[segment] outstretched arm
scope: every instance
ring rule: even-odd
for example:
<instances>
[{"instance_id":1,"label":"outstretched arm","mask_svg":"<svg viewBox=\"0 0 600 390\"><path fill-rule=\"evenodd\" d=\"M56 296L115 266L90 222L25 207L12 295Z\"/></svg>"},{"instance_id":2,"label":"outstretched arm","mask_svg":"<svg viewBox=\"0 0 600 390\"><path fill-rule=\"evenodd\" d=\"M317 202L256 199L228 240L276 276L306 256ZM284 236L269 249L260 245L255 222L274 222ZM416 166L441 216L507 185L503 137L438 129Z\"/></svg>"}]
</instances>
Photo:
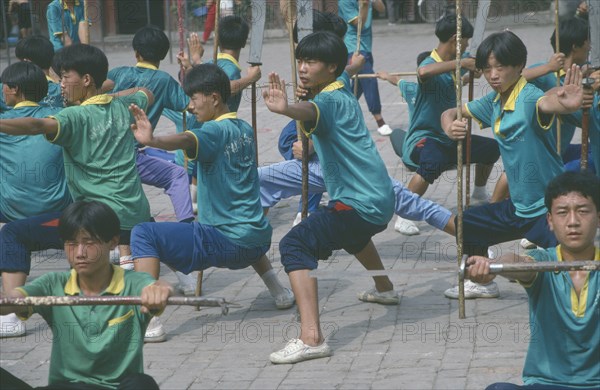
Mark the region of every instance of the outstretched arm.
<instances>
[{"instance_id":1,"label":"outstretched arm","mask_svg":"<svg viewBox=\"0 0 600 390\"><path fill-rule=\"evenodd\" d=\"M537 78L545 75L549 73L556 72L563 68L564 61L566 56L562 53L554 53L551 57L547 63L533 68L524 68L522 71L522 75L528 82Z\"/></svg>"},{"instance_id":2,"label":"outstretched arm","mask_svg":"<svg viewBox=\"0 0 600 390\"><path fill-rule=\"evenodd\" d=\"M268 109L273 112L287 116L293 119L308 122L317 120L317 111L314 105L308 102L302 102L292 105L288 105L288 98L285 89L285 81L281 79L276 73L269 73L269 87L263 91L263 97Z\"/></svg>"},{"instance_id":3,"label":"outstretched arm","mask_svg":"<svg viewBox=\"0 0 600 390\"><path fill-rule=\"evenodd\" d=\"M423 82L433 77L438 75L455 71L456 67L456 61L454 60L449 61L434 63L422 66L418 68L417 73L419 80ZM470 71L476 71L475 62L475 58L461 58L461 67L466 69Z\"/></svg>"},{"instance_id":4,"label":"outstretched arm","mask_svg":"<svg viewBox=\"0 0 600 390\"><path fill-rule=\"evenodd\" d=\"M165 136L154 137L152 127L145 113L141 108L134 104L131 104L129 109L133 116L136 123L131 125L131 129L137 141L144 145L167 150L175 150L180 149L187 150L196 148L196 140L194 136L186 132L178 134L174 134Z\"/></svg>"},{"instance_id":5,"label":"outstretched arm","mask_svg":"<svg viewBox=\"0 0 600 390\"><path fill-rule=\"evenodd\" d=\"M474 256L467 259L467 277L471 280L477 283L487 284L496 277L490 274L490 264L495 262L486 257ZM513 272L499 275L512 279L514 279L525 284L529 284L534 280L537 273L529 271L530 272ZM508 254L500 257L497 262L504 264L509 264L529 262L533 262L532 258L524 256L520 256L515 254Z\"/></svg>"},{"instance_id":6,"label":"outstretched arm","mask_svg":"<svg viewBox=\"0 0 600 390\"><path fill-rule=\"evenodd\" d=\"M45 134L49 139L53 139L56 135L58 131L58 124L56 120L49 118L17 118L15 119L0 119L0 132L11 135L32 135Z\"/></svg>"},{"instance_id":7,"label":"outstretched arm","mask_svg":"<svg viewBox=\"0 0 600 390\"><path fill-rule=\"evenodd\" d=\"M442 128L449 138L455 141L465 139L467 132L467 122L466 118L470 117L469 112L466 108L466 105L463 105L462 111L463 117L461 122L457 118L457 109L455 108L449 109L444 112L441 117L441 122Z\"/></svg>"},{"instance_id":8,"label":"outstretched arm","mask_svg":"<svg viewBox=\"0 0 600 390\"><path fill-rule=\"evenodd\" d=\"M28 315L28 307L24 306L0 306L0 315L5 315L15 313L20 316L24 317ZM26 296L14 288L13 290L7 293L5 297L10 298L23 298Z\"/></svg>"}]
</instances>

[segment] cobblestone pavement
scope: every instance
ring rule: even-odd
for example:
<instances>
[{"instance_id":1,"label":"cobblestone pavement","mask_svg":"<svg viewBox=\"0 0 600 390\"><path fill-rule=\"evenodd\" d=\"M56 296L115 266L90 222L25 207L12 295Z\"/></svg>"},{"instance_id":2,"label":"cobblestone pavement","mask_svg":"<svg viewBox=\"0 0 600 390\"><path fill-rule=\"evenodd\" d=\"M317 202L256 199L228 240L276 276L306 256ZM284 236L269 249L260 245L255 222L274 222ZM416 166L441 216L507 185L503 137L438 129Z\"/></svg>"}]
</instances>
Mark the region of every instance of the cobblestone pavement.
<instances>
[{"instance_id":1,"label":"cobblestone pavement","mask_svg":"<svg viewBox=\"0 0 600 390\"><path fill-rule=\"evenodd\" d=\"M375 237L374 241L401 297L399 306L386 306L359 302L356 293L373 285L354 258L341 250L322 263L316 273L319 281L319 304L323 329L334 352L333 357L291 365L272 365L268 360L269 353L280 348L299 332L295 308L278 312L259 277L250 269L235 271L211 269L204 273L203 293L209 297L223 297L242 304L224 317L217 309L195 310L189 307L168 307L161 318L169 335L165 343L145 345L145 369L164 389L301 388L480 389L495 381L521 382L521 371L529 339L527 298L521 287L501 278L498 282L501 292L500 299L467 301L465 320L458 320L457 302L444 298L443 291L457 282L453 272L434 271L455 265L456 247L454 238L423 223L418 223L422 234L411 237L402 236L393 230L394 218L386 230ZM27 321L27 336L0 340L0 365L33 385L46 385L52 336L41 317L35 316ZM432 25L406 25L390 26L380 23L375 26L374 53L376 70L413 71L418 53L436 46ZM549 39L552 29L551 23L531 23L520 15L512 15L493 25L495 31L507 25L522 37L530 51L529 63L546 60L551 54ZM258 111L260 165L282 161L277 149L277 136L287 119L271 114L260 101ZM272 248L268 255L285 284L290 284L280 264L278 242L289 229L295 216L298 199L294 198L282 202L270 212L269 218L274 230ZM289 47L284 39L270 39L264 46L263 82L270 71L277 71L288 81L290 72ZM391 175L406 184L411 175L394 153L388 138L378 135L374 121L361 98L368 126ZM406 106L395 87L379 82L384 118L394 128L405 127L408 119ZM449 171L430 187L425 196L455 211L456 207L455 171ZM67 264L61 251L38 253L33 257L31 279L48 271L67 270ZM169 199L158 189L145 187L154 217L159 221L173 221L174 215ZM107 49L111 67L135 63L132 51L117 45ZM492 248L498 254L521 250L517 241ZM239 116L250 121L249 92L245 92ZM498 163L487 186L490 193L502 169ZM174 274L164 266L160 277L176 283ZM158 132L174 131L171 123L161 119ZM476 97L486 92L485 81L476 84ZM175 75L176 67L167 60L162 67ZM249 51L243 50L241 64L245 63ZM546 15L532 15L540 22L545 21ZM6 56L3 52L2 67L6 66ZM208 45L206 55L213 51Z\"/></svg>"}]
</instances>

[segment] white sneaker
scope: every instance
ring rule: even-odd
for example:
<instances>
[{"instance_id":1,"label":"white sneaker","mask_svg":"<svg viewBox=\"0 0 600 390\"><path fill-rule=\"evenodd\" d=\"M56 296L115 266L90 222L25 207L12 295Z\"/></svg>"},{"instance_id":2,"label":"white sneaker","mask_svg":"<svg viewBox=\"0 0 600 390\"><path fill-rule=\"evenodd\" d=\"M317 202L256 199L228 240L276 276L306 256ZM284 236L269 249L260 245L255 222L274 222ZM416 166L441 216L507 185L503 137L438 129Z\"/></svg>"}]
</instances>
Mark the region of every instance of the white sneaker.
<instances>
[{"instance_id":1,"label":"white sneaker","mask_svg":"<svg viewBox=\"0 0 600 390\"><path fill-rule=\"evenodd\" d=\"M293 339L288 342L284 348L276 352L271 353L270 357L270 361L275 364L290 364L312 359L327 357L332 356L332 351L326 342L324 342L320 345L315 347L304 344L302 340L298 339Z\"/></svg>"},{"instance_id":2,"label":"white sneaker","mask_svg":"<svg viewBox=\"0 0 600 390\"><path fill-rule=\"evenodd\" d=\"M287 288L284 288L284 292L274 297L276 306L279 310L287 309L293 306L295 302L295 298L291 290Z\"/></svg>"},{"instance_id":3,"label":"white sneaker","mask_svg":"<svg viewBox=\"0 0 600 390\"><path fill-rule=\"evenodd\" d=\"M179 271L175 271L175 274L179 282L176 287L178 290L186 296L194 296L196 292L196 288L198 275L198 271L193 271L189 274L185 274Z\"/></svg>"},{"instance_id":4,"label":"white sneaker","mask_svg":"<svg viewBox=\"0 0 600 390\"><path fill-rule=\"evenodd\" d=\"M486 193L479 193L473 192L470 198L470 207L474 207L484 205L488 203L490 199L488 194Z\"/></svg>"},{"instance_id":5,"label":"white sneaker","mask_svg":"<svg viewBox=\"0 0 600 390\"><path fill-rule=\"evenodd\" d=\"M146 330L144 338L144 343L155 343L164 342L166 339L166 333L163 326L158 317L152 317Z\"/></svg>"},{"instance_id":6,"label":"white sneaker","mask_svg":"<svg viewBox=\"0 0 600 390\"><path fill-rule=\"evenodd\" d=\"M397 291L393 290L382 292L377 291L376 288L372 288L372 289L360 292L357 296L359 300L365 302L378 303L388 305L395 305L399 304L399 297Z\"/></svg>"},{"instance_id":7,"label":"white sneaker","mask_svg":"<svg viewBox=\"0 0 600 390\"><path fill-rule=\"evenodd\" d=\"M384 136L388 136L392 134L393 130L389 125L385 124L384 125L378 128L377 130L380 135Z\"/></svg>"},{"instance_id":8,"label":"white sneaker","mask_svg":"<svg viewBox=\"0 0 600 390\"><path fill-rule=\"evenodd\" d=\"M130 270L133 271L134 269L134 260L133 260L131 255L126 255L128 256L121 256L119 259L119 263L120 267L126 270Z\"/></svg>"},{"instance_id":9,"label":"white sneaker","mask_svg":"<svg viewBox=\"0 0 600 390\"><path fill-rule=\"evenodd\" d=\"M524 249L536 249L537 247L537 245L530 241L525 238L523 238L520 242L520 246Z\"/></svg>"},{"instance_id":10,"label":"white sneaker","mask_svg":"<svg viewBox=\"0 0 600 390\"><path fill-rule=\"evenodd\" d=\"M499 295L499 290L497 284L493 281L488 284L484 285L478 284L473 282L469 280L465 280L464 291L466 299L483 298L497 298ZM458 291L458 286L448 289L443 293L447 298L458 299L459 294Z\"/></svg>"},{"instance_id":11,"label":"white sneaker","mask_svg":"<svg viewBox=\"0 0 600 390\"><path fill-rule=\"evenodd\" d=\"M394 226L394 229L398 232L404 235L410 236L414 235L418 235L420 233L419 229L413 221L408 220L404 219L399 216L398 216Z\"/></svg>"},{"instance_id":12,"label":"white sneaker","mask_svg":"<svg viewBox=\"0 0 600 390\"><path fill-rule=\"evenodd\" d=\"M25 323L21 320L13 312L11 314L0 316L0 338L16 337L24 335L26 332Z\"/></svg>"}]
</instances>

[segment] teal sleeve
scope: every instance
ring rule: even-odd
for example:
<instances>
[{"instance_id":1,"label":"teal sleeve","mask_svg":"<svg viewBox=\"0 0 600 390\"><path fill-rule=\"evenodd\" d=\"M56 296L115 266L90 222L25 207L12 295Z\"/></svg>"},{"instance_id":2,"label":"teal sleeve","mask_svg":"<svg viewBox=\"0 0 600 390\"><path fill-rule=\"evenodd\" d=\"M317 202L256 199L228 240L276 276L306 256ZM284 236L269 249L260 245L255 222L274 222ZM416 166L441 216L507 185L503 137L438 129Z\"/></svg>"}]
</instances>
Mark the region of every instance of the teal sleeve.
<instances>
[{"instance_id":1,"label":"teal sleeve","mask_svg":"<svg viewBox=\"0 0 600 390\"><path fill-rule=\"evenodd\" d=\"M19 291L30 297L41 297L54 295L54 287L57 283L61 283L60 273L52 272L42 275L24 286L18 288ZM50 306L33 306L29 312L28 318L33 313L38 313L49 322L51 321L52 307Z\"/></svg>"},{"instance_id":2,"label":"teal sleeve","mask_svg":"<svg viewBox=\"0 0 600 390\"><path fill-rule=\"evenodd\" d=\"M491 127L491 124L493 112L493 101L497 93L493 92L477 100L471 101L466 104L468 110L475 120L476 119L479 123L482 128L486 128Z\"/></svg>"},{"instance_id":3,"label":"teal sleeve","mask_svg":"<svg viewBox=\"0 0 600 390\"><path fill-rule=\"evenodd\" d=\"M344 22L348 23L354 18L358 17L358 10L357 3L352 1L339 1L338 4L338 14L344 21Z\"/></svg>"},{"instance_id":4,"label":"teal sleeve","mask_svg":"<svg viewBox=\"0 0 600 390\"><path fill-rule=\"evenodd\" d=\"M49 38L53 45L56 50L61 49L63 45L61 40L59 37L63 30L62 27L62 17L61 12L59 7L50 4L47 9L46 16L48 26Z\"/></svg>"},{"instance_id":5,"label":"teal sleeve","mask_svg":"<svg viewBox=\"0 0 600 390\"><path fill-rule=\"evenodd\" d=\"M83 111L80 107L70 107L61 111L53 116L57 121L59 125L59 130L54 139L50 139L49 141L63 147L68 148L76 144L78 139L85 133L87 128L85 115Z\"/></svg>"},{"instance_id":6,"label":"teal sleeve","mask_svg":"<svg viewBox=\"0 0 600 390\"><path fill-rule=\"evenodd\" d=\"M183 89L179 83L174 79L170 78L168 82L167 88L165 92L167 98L164 102L164 107L179 112L183 112L187 107L189 103L189 97L185 93Z\"/></svg>"},{"instance_id":7,"label":"teal sleeve","mask_svg":"<svg viewBox=\"0 0 600 390\"><path fill-rule=\"evenodd\" d=\"M193 133L197 139L198 144L197 155L195 159L201 162L211 162L217 159L218 153L225 153L224 146L224 141L225 143L223 128L222 130L216 121L205 122L201 129L189 129L189 131Z\"/></svg>"}]
</instances>

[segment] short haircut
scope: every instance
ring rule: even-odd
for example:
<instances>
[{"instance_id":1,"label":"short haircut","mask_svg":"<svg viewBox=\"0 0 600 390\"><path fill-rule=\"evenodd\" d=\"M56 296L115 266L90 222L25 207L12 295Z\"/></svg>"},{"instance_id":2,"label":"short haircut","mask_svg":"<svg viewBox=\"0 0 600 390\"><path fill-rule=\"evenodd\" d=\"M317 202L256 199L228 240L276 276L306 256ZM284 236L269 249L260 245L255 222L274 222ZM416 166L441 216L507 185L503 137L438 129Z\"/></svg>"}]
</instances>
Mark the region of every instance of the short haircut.
<instances>
[{"instance_id":1,"label":"short haircut","mask_svg":"<svg viewBox=\"0 0 600 390\"><path fill-rule=\"evenodd\" d=\"M92 236L96 240L107 243L115 237L120 236L120 221L116 213L110 207L103 203L96 201L78 201L65 208L59 220L58 233L62 242L75 239L80 232L84 230Z\"/></svg>"},{"instance_id":2,"label":"short haircut","mask_svg":"<svg viewBox=\"0 0 600 390\"><path fill-rule=\"evenodd\" d=\"M162 61L166 56L170 48L170 43L166 34L161 30L155 26L146 26L139 29L135 34L132 43L133 48L145 61L158 62Z\"/></svg>"},{"instance_id":3,"label":"short haircut","mask_svg":"<svg viewBox=\"0 0 600 390\"><path fill-rule=\"evenodd\" d=\"M596 207L596 211L600 211L600 178L588 171L584 171L582 172L565 172L555 177L548 185L545 192L545 205L549 212L551 211L553 201L557 198L572 192L578 193L587 198L591 198Z\"/></svg>"},{"instance_id":4,"label":"short haircut","mask_svg":"<svg viewBox=\"0 0 600 390\"><path fill-rule=\"evenodd\" d=\"M310 34L300 41L295 51L296 59L307 59L320 61L329 64L333 64L337 65L336 72L336 77L339 77L345 69L348 59L348 51L342 39L330 32L326 31L321 31Z\"/></svg>"},{"instance_id":5,"label":"short haircut","mask_svg":"<svg viewBox=\"0 0 600 390\"><path fill-rule=\"evenodd\" d=\"M527 59L527 50L524 44L517 35L510 31L502 31L490 35L481 43L477 51L476 58L476 66L479 70L487 68L490 55L493 54L498 62L505 66L525 66Z\"/></svg>"},{"instance_id":6,"label":"short haircut","mask_svg":"<svg viewBox=\"0 0 600 390\"><path fill-rule=\"evenodd\" d=\"M223 103L226 103L231 94L230 81L226 73L215 64L201 64L195 66L186 74L183 85L184 90L187 95L191 97L196 93L200 93L204 95L209 95L213 93L219 93Z\"/></svg>"},{"instance_id":7,"label":"short haircut","mask_svg":"<svg viewBox=\"0 0 600 390\"><path fill-rule=\"evenodd\" d=\"M324 13L317 10L313 10L313 24L312 26L313 32L324 31L329 31L333 33L343 39L344 35L345 35L347 30L347 26L343 19L336 14L328 12ZM297 19L293 27L293 39L296 44L298 43L298 32Z\"/></svg>"},{"instance_id":8,"label":"short haircut","mask_svg":"<svg viewBox=\"0 0 600 390\"><path fill-rule=\"evenodd\" d=\"M218 43L221 49L228 50L239 50L245 47L246 45L249 33L249 26L247 22L239 16L235 15L232 15L221 18L219 21L218 34Z\"/></svg>"},{"instance_id":9,"label":"short haircut","mask_svg":"<svg viewBox=\"0 0 600 390\"><path fill-rule=\"evenodd\" d=\"M39 102L45 98L48 92L48 82L45 74L40 67L31 62L17 62L4 69L1 76L1 82L11 88L18 88L18 91L24 95L25 99L35 102Z\"/></svg>"},{"instance_id":10,"label":"short haircut","mask_svg":"<svg viewBox=\"0 0 600 390\"><path fill-rule=\"evenodd\" d=\"M96 88L100 88L106 79L108 71L108 61L106 55L99 49L93 46L85 44L76 44L65 47L60 50L60 54L57 59L60 67L60 71L75 71L81 76L88 74L93 78Z\"/></svg>"},{"instance_id":11,"label":"short haircut","mask_svg":"<svg viewBox=\"0 0 600 390\"><path fill-rule=\"evenodd\" d=\"M60 77L61 71L61 64L62 48L56 51L55 52L52 60L51 67L51 68L54 73Z\"/></svg>"},{"instance_id":12,"label":"short haircut","mask_svg":"<svg viewBox=\"0 0 600 390\"><path fill-rule=\"evenodd\" d=\"M48 70L50 68L54 54L54 48L49 39L40 35L30 36L23 39L18 42L15 49L15 53L16 57L23 61L24 60L29 60L44 70Z\"/></svg>"},{"instance_id":13,"label":"short haircut","mask_svg":"<svg viewBox=\"0 0 600 390\"><path fill-rule=\"evenodd\" d=\"M421 66L420 65L425 59L431 55L431 51L427 51L420 53L417 57L417 66Z\"/></svg>"},{"instance_id":14,"label":"short haircut","mask_svg":"<svg viewBox=\"0 0 600 390\"><path fill-rule=\"evenodd\" d=\"M455 14L448 14L437 21L436 25L435 34L440 42L444 43L449 41L457 32L457 19ZM474 29L471 23L463 15L462 20L462 38L473 38Z\"/></svg>"},{"instance_id":15,"label":"short haircut","mask_svg":"<svg viewBox=\"0 0 600 390\"><path fill-rule=\"evenodd\" d=\"M567 57L572 51L573 46L580 47L584 45L585 41L590 40L589 31L589 25L587 21L577 17L567 17L559 20L559 38L560 52L564 53ZM556 29L551 36L550 42L554 51L556 51Z\"/></svg>"}]
</instances>

